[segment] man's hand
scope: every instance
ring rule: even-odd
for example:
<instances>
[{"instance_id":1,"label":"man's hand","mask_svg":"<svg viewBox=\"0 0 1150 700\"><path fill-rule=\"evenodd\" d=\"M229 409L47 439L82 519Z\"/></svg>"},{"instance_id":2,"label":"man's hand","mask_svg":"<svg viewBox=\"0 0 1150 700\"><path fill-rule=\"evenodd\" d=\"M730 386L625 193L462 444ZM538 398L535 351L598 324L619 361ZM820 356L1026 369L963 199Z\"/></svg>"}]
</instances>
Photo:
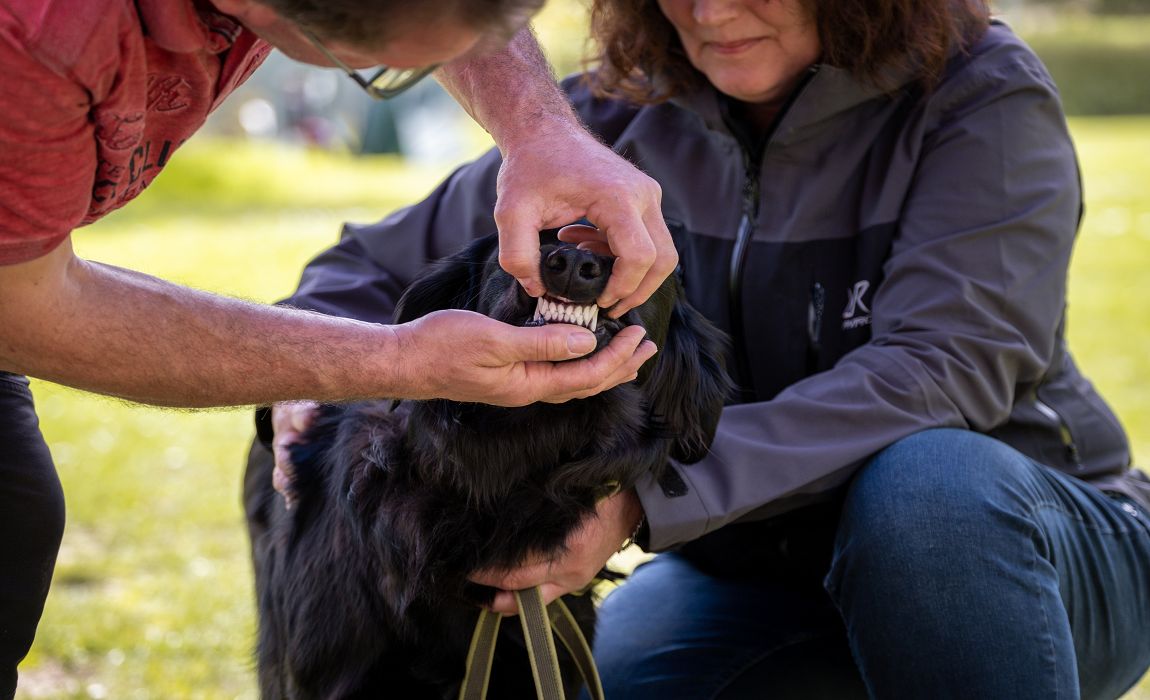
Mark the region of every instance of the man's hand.
<instances>
[{"instance_id":1,"label":"man's hand","mask_svg":"<svg viewBox=\"0 0 1150 700\"><path fill-rule=\"evenodd\" d=\"M566 539L566 552L556 559L529 559L519 568L509 571L477 571L471 578L472 582L500 589L491 606L492 611L504 614L516 614L518 609L513 591L541 586L544 602L548 604L562 595L584 589L632 533L642 518L642 507L633 489L599 501L595 514L584 520L582 527Z\"/></svg>"},{"instance_id":2,"label":"man's hand","mask_svg":"<svg viewBox=\"0 0 1150 700\"><path fill-rule=\"evenodd\" d=\"M424 377L424 398L441 398L516 406L538 401L559 402L589 396L635 378L639 367L655 353L655 347L639 327L627 327L593 358L575 359L595 348L595 336L581 327L557 323L537 328L514 327L468 311L441 311L395 328L399 341L399 354L407 360L408 370ZM282 402L272 406L271 419L274 433L272 448L274 457L273 488L283 496L288 510L295 506L294 473L289 446L298 443L317 415L318 404L312 401Z\"/></svg>"},{"instance_id":3,"label":"man's hand","mask_svg":"<svg viewBox=\"0 0 1150 700\"><path fill-rule=\"evenodd\" d=\"M605 309L617 303L610 312L615 318L645 301L676 267L678 258L661 212L661 187L598 141L583 128L563 93L557 88L549 66L529 28L518 33L506 48L496 52L479 53L450 63L437 72L437 78L493 137L504 157L497 185L496 221L500 240L500 263L534 297L544 293L539 271L538 230L560 227L585 217L601 229L616 260L609 283L597 303Z\"/></svg>"},{"instance_id":4,"label":"man's hand","mask_svg":"<svg viewBox=\"0 0 1150 700\"><path fill-rule=\"evenodd\" d=\"M645 301L677 266L678 257L660 209L661 190L658 184L614 153L577 125L571 123L570 128L558 128L549 133L541 130L506 147L498 181L495 217L499 232L501 266L518 279L532 297L544 293L539 271L538 230L560 226L585 217L597 225L616 261L607 287L597 302L601 308L612 308L611 315L616 317Z\"/></svg>"},{"instance_id":5,"label":"man's hand","mask_svg":"<svg viewBox=\"0 0 1150 700\"><path fill-rule=\"evenodd\" d=\"M289 445L302 442L302 435L313 423L318 411L318 404L310 400L275 404L271 410L271 421L274 433L272 444L275 465L273 473L273 487L284 497L285 505L289 510L295 506L296 494L294 490L294 468L290 454Z\"/></svg>"},{"instance_id":6,"label":"man's hand","mask_svg":"<svg viewBox=\"0 0 1150 700\"><path fill-rule=\"evenodd\" d=\"M554 324L538 327L514 327L470 311L452 310L436 312L393 328L399 344L400 373L413 388L405 398L439 398L517 407L539 401L558 403L589 396L634 379L641 365L657 352L653 343L645 339L644 329L633 325L621 330L609 344L589 358L577 359L595 349L595 337L590 331L575 325Z\"/></svg>"}]
</instances>

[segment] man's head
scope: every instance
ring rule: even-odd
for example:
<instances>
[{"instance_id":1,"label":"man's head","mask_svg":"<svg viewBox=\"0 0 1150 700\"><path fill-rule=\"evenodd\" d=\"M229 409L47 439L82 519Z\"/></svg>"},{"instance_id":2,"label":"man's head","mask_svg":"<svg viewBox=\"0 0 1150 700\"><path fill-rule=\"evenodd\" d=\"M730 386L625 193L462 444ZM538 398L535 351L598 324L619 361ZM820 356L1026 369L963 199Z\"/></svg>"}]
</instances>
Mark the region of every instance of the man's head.
<instances>
[{"instance_id":1,"label":"man's head","mask_svg":"<svg viewBox=\"0 0 1150 700\"><path fill-rule=\"evenodd\" d=\"M333 62L307 35L312 35L344 64L356 68L367 68L381 65L408 68L447 63L479 48L500 45L526 24L531 15L542 5L543 0L427 0L417 3L393 0L210 0L219 11L232 17L293 59L319 66L332 66Z\"/></svg>"},{"instance_id":2,"label":"man's head","mask_svg":"<svg viewBox=\"0 0 1150 700\"><path fill-rule=\"evenodd\" d=\"M285 18L309 29L327 39L358 45L369 45L379 40L394 39L393 30L413 29L419 26L433 26L450 23L469 28L481 35L498 35L510 38L542 5L544 0L426 0L416 3L401 0L260 0Z\"/></svg>"}]
</instances>

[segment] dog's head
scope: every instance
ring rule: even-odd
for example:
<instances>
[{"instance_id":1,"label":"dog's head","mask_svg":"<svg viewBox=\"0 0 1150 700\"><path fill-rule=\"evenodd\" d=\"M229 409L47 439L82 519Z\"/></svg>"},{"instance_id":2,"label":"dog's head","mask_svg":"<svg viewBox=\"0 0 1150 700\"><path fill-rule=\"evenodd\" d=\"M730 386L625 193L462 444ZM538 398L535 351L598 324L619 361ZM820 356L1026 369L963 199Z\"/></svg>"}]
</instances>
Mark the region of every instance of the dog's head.
<instances>
[{"instance_id":1,"label":"dog's head","mask_svg":"<svg viewBox=\"0 0 1150 700\"><path fill-rule=\"evenodd\" d=\"M517 326L566 321L593 329L602 348L623 326L641 325L660 350L632 382L582 400L508 408L443 400L406 401L393 411L390 401L358 405L330 414L317 425L309 451L326 451L336 489L365 533L364 543L379 557L386 598L400 612L417 599L465 598L475 603L489 600L492 592L467 583L467 575L479 569L512 567L530 554L554 554L600 499L632 486L644 473L660 474L670 458L692 463L705 455L730 386L722 361L726 343L720 332L687 304L679 281L669 277L647 302L616 320L600 314L595 302L610 274L612 259L554 241L541 246L541 271L548 295L534 300L498 264L497 239L492 235L439 262L408 287L397 309L397 323L445 309L469 309Z\"/></svg>"}]
</instances>

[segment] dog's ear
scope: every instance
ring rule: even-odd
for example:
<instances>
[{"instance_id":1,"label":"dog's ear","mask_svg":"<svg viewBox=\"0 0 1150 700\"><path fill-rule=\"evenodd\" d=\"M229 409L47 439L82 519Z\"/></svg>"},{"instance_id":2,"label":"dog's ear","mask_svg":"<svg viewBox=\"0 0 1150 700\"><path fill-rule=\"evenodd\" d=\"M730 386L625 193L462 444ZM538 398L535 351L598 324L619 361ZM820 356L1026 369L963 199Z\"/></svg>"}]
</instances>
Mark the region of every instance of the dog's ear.
<instances>
[{"instance_id":1,"label":"dog's ear","mask_svg":"<svg viewBox=\"0 0 1150 700\"><path fill-rule=\"evenodd\" d=\"M696 462L705 456L712 441L725 400L733 390L733 384L725 369L724 358L727 347L726 336L686 302L682 289L678 287L676 300L672 309L667 333L646 387L651 412L654 420L674 440L671 457L685 463Z\"/></svg>"},{"instance_id":2,"label":"dog's ear","mask_svg":"<svg viewBox=\"0 0 1150 700\"><path fill-rule=\"evenodd\" d=\"M440 310L451 309L475 309L482 283L484 268L491 258L497 246L498 240L495 233L475 241L460 252L434 263L408 286L397 304L394 316L394 323L404 323Z\"/></svg>"}]
</instances>

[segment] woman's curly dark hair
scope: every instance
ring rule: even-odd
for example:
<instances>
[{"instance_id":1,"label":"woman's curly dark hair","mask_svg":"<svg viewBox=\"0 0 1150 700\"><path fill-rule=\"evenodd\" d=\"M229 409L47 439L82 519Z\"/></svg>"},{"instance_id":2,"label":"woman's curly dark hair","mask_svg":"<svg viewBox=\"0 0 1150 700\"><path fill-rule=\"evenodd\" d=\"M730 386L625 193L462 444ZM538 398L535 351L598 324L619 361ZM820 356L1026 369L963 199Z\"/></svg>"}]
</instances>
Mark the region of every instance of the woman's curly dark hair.
<instances>
[{"instance_id":1,"label":"woman's curly dark hair","mask_svg":"<svg viewBox=\"0 0 1150 700\"><path fill-rule=\"evenodd\" d=\"M989 23L988 0L801 0L808 15L814 17L822 49L822 63L846 70L859 80L887 89L895 86L884 84L884 75L891 71L911 71L919 84L928 88L938 80L952 51L965 47L982 35ZM705 84L705 78L691 65L673 25L662 13L656 0L593 0L591 10L591 34L599 53L591 61L597 67L591 79L597 94L650 104L661 102Z\"/></svg>"}]
</instances>

